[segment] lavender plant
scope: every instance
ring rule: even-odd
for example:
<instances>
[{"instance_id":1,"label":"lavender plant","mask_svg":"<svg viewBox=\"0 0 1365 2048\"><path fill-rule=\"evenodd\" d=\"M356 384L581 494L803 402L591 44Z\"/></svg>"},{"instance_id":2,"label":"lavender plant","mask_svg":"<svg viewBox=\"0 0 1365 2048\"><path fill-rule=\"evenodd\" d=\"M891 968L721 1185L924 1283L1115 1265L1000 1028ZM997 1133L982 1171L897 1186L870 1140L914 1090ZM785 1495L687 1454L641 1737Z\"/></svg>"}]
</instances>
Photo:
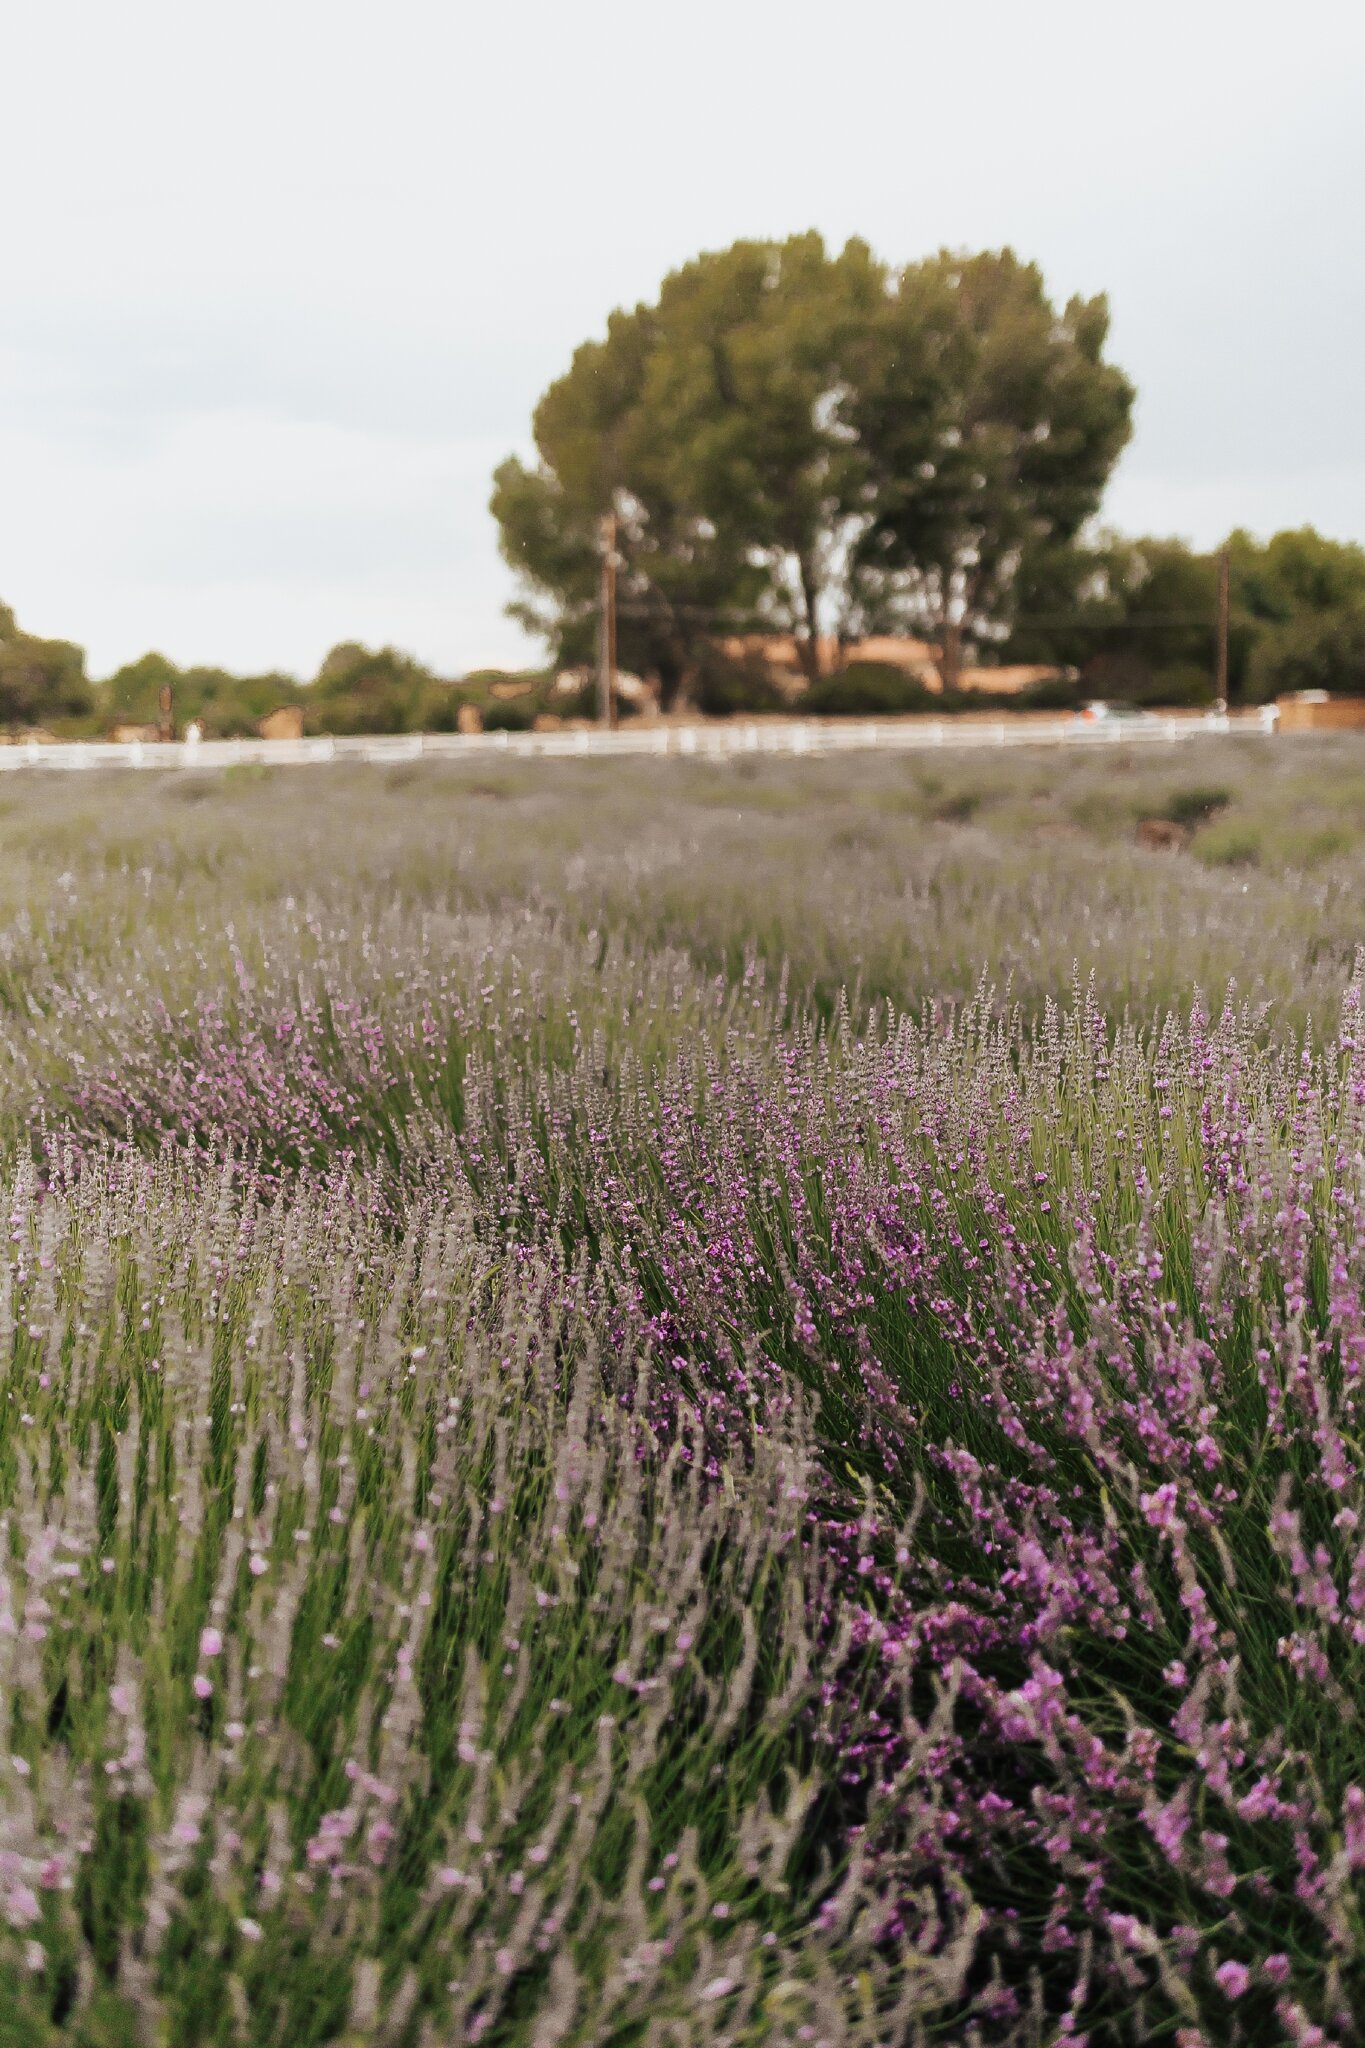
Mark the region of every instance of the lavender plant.
<instances>
[{"instance_id":1,"label":"lavender plant","mask_svg":"<svg viewBox=\"0 0 1365 2048\"><path fill-rule=\"evenodd\" d=\"M11 1935L5 1987L22 2035L260 2042L786 2038L875 2039L959 1991L966 1959L941 1927L907 1974L876 1919L882 1891L821 1825L821 1706L810 1617L836 1596L837 1563L801 1537L816 1468L797 1407L715 1488L703 1478L698 1415L680 1416L666 1443L651 1430L648 1353L631 1344L633 1385L604 1370L590 1276L553 1275L525 1256L490 1264L464 1208L420 1204L397 1232L361 1220L344 1176L269 1196L230 1173L189 1174L168 1150L155 1164L103 1163L8 1191L0 1599L1 1915ZM825 1918L812 1929L797 1872L819 1897Z\"/></svg>"},{"instance_id":2,"label":"lavender plant","mask_svg":"<svg viewBox=\"0 0 1365 2048\"><path fill-rule=\"evenodd\" d=\"M0 936L0 1082L9 1248L0 1270L0 2041L249 2043L1135 2042L1353 2043L1361 2034L1365 1755L1357 1704L1365 1621L1361 1423L1365 1045L1343 870L1334 878L1045 842L1065 915L1107 902L1079 977L1063 976L1019 860L1031 804L1028 763L995 769L969 827L906 811L903 860L932 867L936 921L909 951L888 770L873 771L847 857L868 891L836 917L815 862L782 880L791 796L851 808L817 776L697 777L672 794L674 823L760 798L709 899L647 831L618 879L606 841L642 791L627 784L604 820L561 780L509 850L479 815L528 804L523 792L343 786L336 813L279 812L269 785L154 794L140 871L109 789L86 796L83 824L11 813L9 887L27 892ZM988 983L994 877L1047 970ZM1284 969L1252 926L1298 916L1299 1008L1268 1006ZM1239 988L1210 1011L1195 981L1237 943ZM809 931L765 927L765 901L799 883ZM261 872L252 820L278 822L278 863ZM1201 935L1181 895L1227 922Z\"/></svg>"}]
</instances>

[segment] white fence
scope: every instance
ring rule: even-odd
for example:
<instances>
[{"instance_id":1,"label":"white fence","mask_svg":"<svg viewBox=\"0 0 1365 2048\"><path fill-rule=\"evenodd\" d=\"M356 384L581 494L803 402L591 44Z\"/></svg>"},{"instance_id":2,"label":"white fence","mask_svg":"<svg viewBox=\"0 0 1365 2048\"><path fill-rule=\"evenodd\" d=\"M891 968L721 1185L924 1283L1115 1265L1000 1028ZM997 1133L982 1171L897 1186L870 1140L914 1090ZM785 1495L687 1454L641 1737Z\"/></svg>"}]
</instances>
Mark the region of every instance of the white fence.
<instances>
[{"instance_id":1,"label":"white fence","mask_svg":"<svg viewBox=\"0 0 1365 2048\"><path fill-rule=\"evenodd\" d=\"M644 723L607 731L598 729L262 740L258 739L47 743L34 740L0 747L0 770L215 769L247 764L298 766L353 761L391 764L425 759L678 757L729 758L739 755L821 756L864 751L887 752L1032 746L1104 747L1114 743L1168 746L1209 734L1269 735L1274 729L1274 716L1255 712L1232 716L1166 717L1088 721L1072 717L976 719L730 721L704 725Z\"/></svg>"}]
</instances>

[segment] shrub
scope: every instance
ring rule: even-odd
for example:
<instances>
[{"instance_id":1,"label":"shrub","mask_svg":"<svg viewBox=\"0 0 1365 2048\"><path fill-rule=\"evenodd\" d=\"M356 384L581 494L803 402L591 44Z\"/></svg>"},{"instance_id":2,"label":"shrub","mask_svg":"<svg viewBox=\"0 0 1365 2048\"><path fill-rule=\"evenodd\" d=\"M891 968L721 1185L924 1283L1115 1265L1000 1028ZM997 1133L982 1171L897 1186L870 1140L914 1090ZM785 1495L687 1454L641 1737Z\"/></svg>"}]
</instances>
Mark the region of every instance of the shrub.
<instances>
[{"instance_id":1,"label":"shrub","mask_svg":"<svg viewBox=\"0 0 1365 2048\"><path fill-rule=\"evenodd\" d=\"M538 708L533 699L519 698L492 698L483 707L483 724L486 731L524 732L533 728Z\"/></svg>"},{"instance_id":2,"label":"shrub","mask_svg":"<svg viewBox=\"0 0 1365 2048\"><path fill-rule=\"evenodd\" d=\"M692 684L692 697L698 711L707 716L719 717L780 712L788 708L787 700L761 661L740 662L728 661L715 647L703 650Z\"/></svg>"},{"instance_id":3,"label":"shrub","mask_svg":"<svg viewBox=\"0 0 1365 2048\"><path fill-rule=\"evenodd\" d=\"M1192 787L1173 792L1166 798L1157 815L1190 830L1206 823L1227 808L1232 801L1231 794L1226 788L1212 787Z\"/></svg>"},{"instance_id":4,"label":"shrub","mask_svg":"<svg viewBox=\"0 0 1365 2048\"><path fill-rule=\"evenodd\" d=\"M289 676L277 673L240 677L218 670L195 669L185 672L175 690L174 704L176 728L181 731L191 718L197 721L206 737L250 736L254 734L262 718L279 707L303 703L304 694L300 686Z\"/></svg>"},{"instance_id":5,"label":"shrub","mask_svg":"<svg viewBox=\"0 0 1365 2048\"><path fill-rule=\"evenodd\" d=\"M1262 843L1260 835L1252 826L1230 822L1216 823L1196 836L1192 849L1204 863L1215 866L1254 867L1262 857Z\"/></svg>"},{"instance_id":6,"label":"shrub","mask_svg":"<svg viewBox=\"0 0 1365 2048\"><path fill-rule=\"evenodd\" d=\"M1350 850L1351 834L1341 826L1325 825L1296 836L1291 846L1296 866L1311 869L1338 859Z\"/></svg>"},{"instance_id":7,"label":"shrub","mask_svg":"<svg viewBox=\"0 0 1365 2048\"><path fill-rule=\"evenodd\" d=\"M1081 694L1084 699L1096 698L1127 702L1150 708L1188 708L1213 701L1212 674L1195 662L1169 662L1157 666L1137 651L1121 650L1096 656L1086 663L1081 675Z\"/></svg>"},{"instance_id":8,"label":"shrub","mask_svg":"<svg viewBox=\"0 0 1365 2048\"><path fill-rule=\"evenodd\" d=\"M976 814L984 801L983 792L974 788L963 788L937 798L931 806L931 814L937 821L947 823L968 823Z\"/></svg>"},{"instance_id":9,"label":"shrub","mask_svg":"<svg viewBox=\"0 0 1365 2048\"><path fill-rule=\"evenodd\" d=\"M435 733L448 733L457 730L458 711L463 698L457 685L438 679L423 692L418 705L416 722L421 731Z\"/></svg>"},{"instance_id":10,"label":"shrub","mask_svg":"<svg viewBox=\"0 0 1365 2048\"><path fill-rule=\"evenodd\" d=\"M1065 711L1078 709L1090 692L1085 691L1079 678L1069 678L1061 675L1041 680L1026 687L1011 702L1019 710Z\"/></svg>"},{"instance_id":11,"label":"shrub","mask_svg":"<svg viewBox=\"0 0 1365 2048\"><path fill-rule=\"evenodd\" d=\"M306 719L310 730L348 735L396 733L416 729L421 711L429 698L435 679L421 664L389 647L375 652L350 642L334 648L324 661L306 699Z\"/></svg>"},{"instance_id":12,"label":"shrub","mask_svg":"<svg viewBox=\"0 0 1365 2048\"><path fill-rule=\"evenodd\" d=\"M919 676L910 674L891 664L853 661L844 670L816 681L800 700L800 709L813 715L861 717L891 716L903 713L926 712L940 713L955 707L944 693L934 694Z\"/></svg>"},{"instance_id":13,"label":"shrub","mask_svg":"<svg viewBox=\"0 0 1365 2048\"><path fill-rule=\"evenodd\" d=\"M1213 678L1209 670L1194 663L1166 665L1155 672L1147 692L1139 701L1151 708L1195 708L1213 703L1214 696Z\"/></svg>"}]
</instances>

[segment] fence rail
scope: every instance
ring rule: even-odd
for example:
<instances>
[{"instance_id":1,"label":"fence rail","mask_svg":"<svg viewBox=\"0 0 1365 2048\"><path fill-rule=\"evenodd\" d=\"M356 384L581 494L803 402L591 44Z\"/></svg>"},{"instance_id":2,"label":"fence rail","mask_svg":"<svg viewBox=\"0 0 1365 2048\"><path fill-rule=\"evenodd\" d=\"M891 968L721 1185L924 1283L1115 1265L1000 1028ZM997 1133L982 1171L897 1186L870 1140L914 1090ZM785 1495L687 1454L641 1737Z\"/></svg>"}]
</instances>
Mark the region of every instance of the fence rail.
<instances>
[{"instance_id":1,"label":"fence rail","mask_svg":"<svg viewBox=\"0 0 1365 2048\"><path fill-rule=\"evenodd\" d=\"M1228 716L1176 717L1088 722L1074 718L981 720L975 719L729 721L712 725L644 724L616 729L301 738L297 740L230 739L169 742L22 742L0 747L0 772L108 769L212 770L247 764L301 766L353 761L394 764L425 759L682 757L729 758L739 755L823 756L864 751L917 751L931 749L991 749L1006 746L1104 747L1116 743L1167 746L1208 734L1268 735L1275 730L1274 717L1255 711Z\"/></svg>"}]
</instances>

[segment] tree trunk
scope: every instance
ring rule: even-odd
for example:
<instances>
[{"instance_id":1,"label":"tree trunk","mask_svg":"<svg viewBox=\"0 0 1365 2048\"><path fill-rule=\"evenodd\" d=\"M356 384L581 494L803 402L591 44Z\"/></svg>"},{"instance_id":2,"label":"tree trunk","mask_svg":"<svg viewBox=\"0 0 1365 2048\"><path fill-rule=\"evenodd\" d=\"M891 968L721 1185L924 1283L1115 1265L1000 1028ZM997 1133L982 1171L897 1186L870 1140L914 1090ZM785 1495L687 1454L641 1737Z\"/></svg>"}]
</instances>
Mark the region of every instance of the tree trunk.
<instances>
[{"instance_id":1,"label":"tree trunk","mask_svg":"<svg viewBox=\"0 0 1365 2048\"><path fill-rule=\"evenodd\" d=\"M945 622L942 633L939 671L945 692L956 691L959 685L963 664L963 637L960 622Z\"/></svg>"},{"instance_id":2,"label":"tree trunk","mask_svg":"<svg viewBox=\"0 0 1365 2048\"><path fill-rule=\"evenodd\" d=\"M660 709L665 712L685 708L689 696L690 668L685 659L667 653L660 656L655 663L655 672L658 680Z\"/></svg>"},{"instance_id":3,"label":"tree trunk","mask_svg":"<svg viewBox=\"0 0 1365 2048\"><path fill-rule=\"evenodd\" d=\"M660 710L679 714L689 714L695 710L695 686L697 671L695 664L683 664L677 669L672 690L666 703L661 692Z\"/></svg>"},{"instance_id":4,"label":"tree trunk","mask_svg":"<svg viewBox=\"0 0 1365 2048\"><path fill-rule=\"evenodd\" d=\"M813 684L820 679L820 662L817 615L817 595L814 576L809 560L798 557L798 567L805 617L805 634L797 636L797 653L808 682Z\"/></svg>"}]
</instances>

